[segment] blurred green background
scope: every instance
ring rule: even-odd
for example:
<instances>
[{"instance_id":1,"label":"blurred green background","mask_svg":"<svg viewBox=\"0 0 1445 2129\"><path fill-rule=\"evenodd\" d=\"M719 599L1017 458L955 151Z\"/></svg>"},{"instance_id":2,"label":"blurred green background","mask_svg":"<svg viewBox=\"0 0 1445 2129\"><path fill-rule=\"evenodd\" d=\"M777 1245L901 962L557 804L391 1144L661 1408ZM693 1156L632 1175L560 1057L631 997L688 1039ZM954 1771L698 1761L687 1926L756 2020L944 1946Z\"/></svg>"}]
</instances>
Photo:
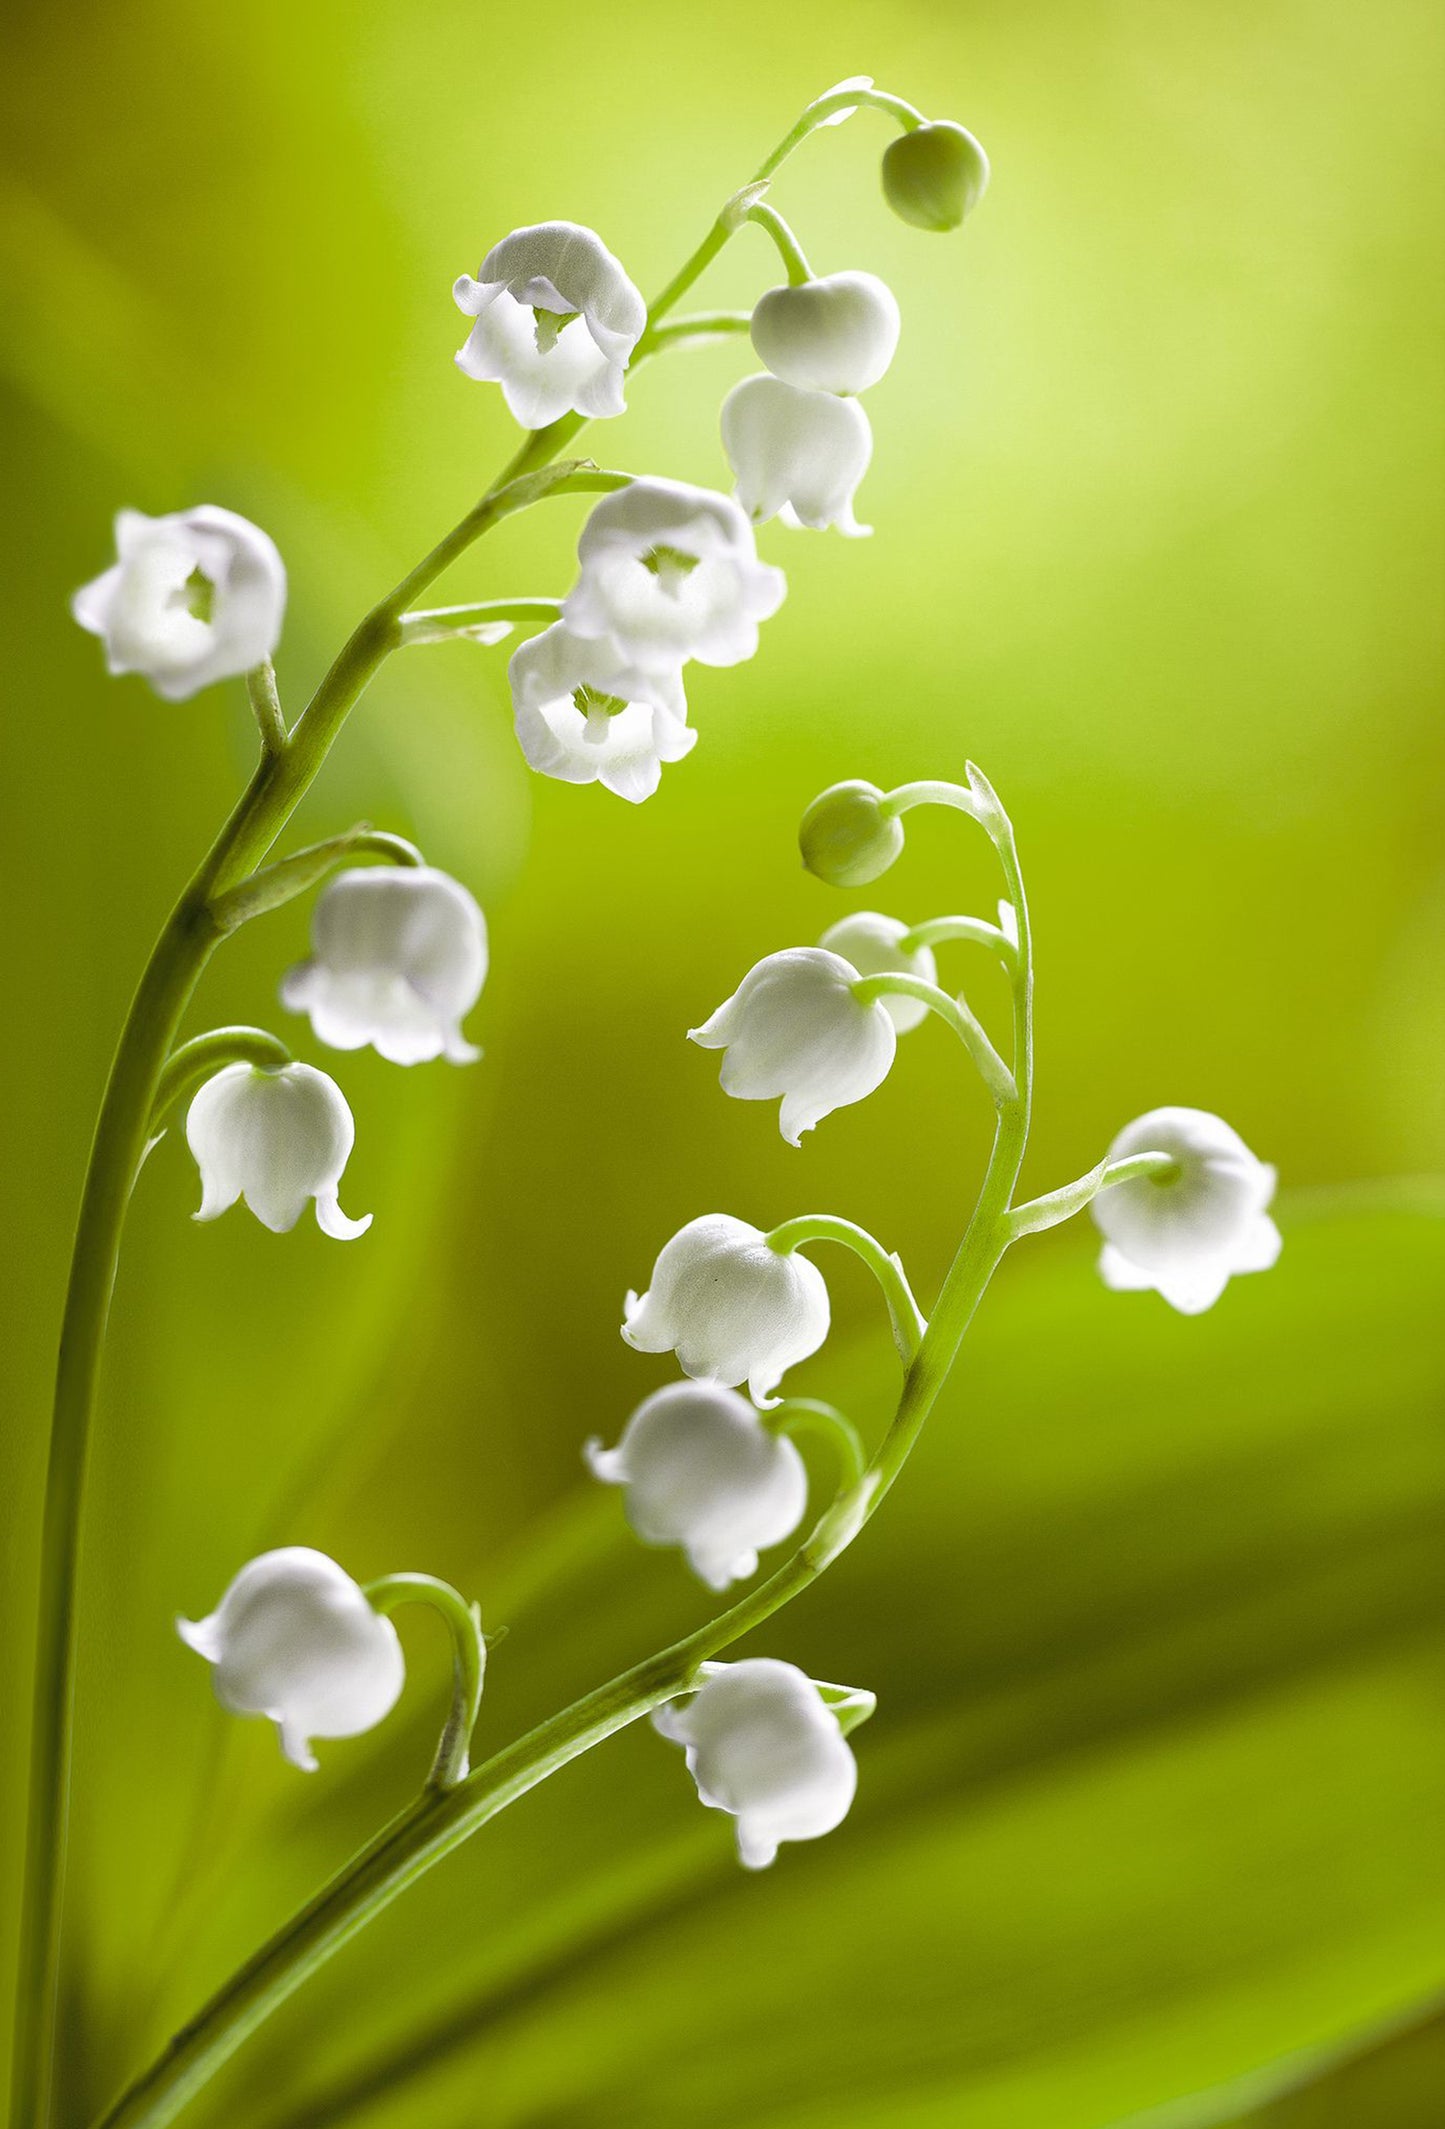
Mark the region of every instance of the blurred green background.
<instances>
[{"instance_id":1,"label":"blurred green background","mask_svg":"<svg viewBox=\"0 0 1445 2129\"><path fill-rule=\"evenodd\" d=\"M297 1777L264 1725L227 1721L169 1619L208 1608L244 1557L272 1543L317 1543L362 1576L420 1566L459 1582L499 1628L483 1749L705 1614L703 1592L582 1489L578 1448L668 1374L616 1337L622 1294L686 1217L840 1210L898 1246L929 1295L961 1227L986 1146L985 1104L940 1031L910 1039L887 1088L794 1150L681 1039L756 959L862 904L909 918L992 903L987 849L956 820L920 820L888 881L842 898L800 873L795 821L824 784L987 769L1017 819L1040 943L1040 1088L1032 1186L1079 1173L1128 1117L1163 1100L1218 1108L1284 1176L1285 1257L1197 1322L1098 1288L1081 1231L1034 1243L1006 1267L915 1468L860 1547L757 1646L879 1691L848 1825L749 1880L670 1749L641 1729L573 1768L436 1872L274 2021L187 2120L264 2129L889 2124L889 2129L1437 2125L1445 2092L1445 1846L1441 1228L1401 1179L1443 1169L1441 766L1440 18L1423 0L877 5L504 9L426 0L216 9L16 3L0 103L0 417L12 499L4 515L6 1147L0 1866L15 1881L44 1417L70 1225L108 1051L149 941L244 775L254 742L237 685L174 707L103 670L64 602L107 562L112 511L220 501L268 527L292 569L280 683L294 710L349 624L464 509L513 445L498 393L459 376L450 282L515 223L584 219L655 289L807 98L854 70L980 133L996 171L985 207L951 240L902 228L880 201L876 116L818 137L776 189L819 268L870 267L900 296L904 343L869 404L877 455L859 503L874 540L763 534L791 589L752 666L693 675L699 747L645 807L528 777L511 742L502 653L454 645L393 660L356 714L293 839L369 818L414 835L484 899L495 951L471 1073L332 1061L359 1122L344 1203L376 1224L357 1246L189 1221L198 1183L173 1134L136 1193L92 1475L66 1992L65 2120L78 2124L420 1778L445 1687L430 1621L404 1621L413 1678L391 1726ZM715 408L747 358L737 346L657 363L590 446L609 463L723 484ZM893 1384L865 1274L831 1260L836 1335L794 1382L880 1424ZM506 527L455 572L442 597L563 591L582 506L566 502ZM303 907L254 925L211 969L194 1021L286 1020L274 984L305 947ZM698 295L747 303L774 274L763 238L745 234Z\"/></svg>"}]
</instances>

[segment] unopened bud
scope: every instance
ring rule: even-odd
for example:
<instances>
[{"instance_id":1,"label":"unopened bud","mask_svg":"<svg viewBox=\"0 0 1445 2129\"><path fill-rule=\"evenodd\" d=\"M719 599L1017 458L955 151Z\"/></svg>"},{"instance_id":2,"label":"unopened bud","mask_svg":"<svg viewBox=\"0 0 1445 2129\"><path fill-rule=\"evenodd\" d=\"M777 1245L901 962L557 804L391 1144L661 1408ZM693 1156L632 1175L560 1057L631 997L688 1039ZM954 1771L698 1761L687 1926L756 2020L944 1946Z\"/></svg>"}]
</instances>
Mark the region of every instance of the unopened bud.
<instances>
[{"instance_id":1,"label":"unopened bud","mask_svg":"<svg viewBox=\"0 0 1445 2129\"><path fill-rule=\"evenodd\" d=\"M861 780L851 780L831 787L811 803L802 819L799 840L804 863L812 873L831 884L846 887L867 885L888 870L904 848L904 831L898 819L885 810L885 796L874 784Z\"/></svg>"},{"instance_id":2,"label":"unopened bud","mask_svg":"<svg viewBox=\"0 0 1445 2129\"><path fill-rule=\"evenodd\" d=\"M907 224L938 233L957 228L982 198L989 179L989 161L980 143L962 126L946 121L930 122L896 136L885 151L882 164L883 189L890 207Z\"/></svg>"}]
</instances>

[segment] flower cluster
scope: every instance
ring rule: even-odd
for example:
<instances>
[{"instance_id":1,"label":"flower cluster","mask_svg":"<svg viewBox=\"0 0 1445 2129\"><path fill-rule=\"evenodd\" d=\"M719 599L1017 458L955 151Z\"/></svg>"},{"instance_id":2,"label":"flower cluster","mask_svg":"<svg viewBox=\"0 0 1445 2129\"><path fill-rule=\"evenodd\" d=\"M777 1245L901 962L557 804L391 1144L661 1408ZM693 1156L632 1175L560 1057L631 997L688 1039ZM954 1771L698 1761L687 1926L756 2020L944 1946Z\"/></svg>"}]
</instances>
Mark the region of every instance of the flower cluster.
<instances>
[{"instance_id":1,"label":"flower cluster","mask_svg":"<svg viewBox=\"0 0 1445 2129\"><path fill-rule=\"evenodd\" d=\"M720 1086L739 1100L775 1101L788 1144L883 1086L904 1038L933 1016L959 1037L997 1112L994 1150L976 1217L926 1323L899 1258L846 1220L810 1213L768 1230L723 1212L690 1220L659 1250L646 1291L626 1294L621 1335L640 1354L673 1356L682 1376L641 1398L611 1448L593 1436L583 1454L644 1545L676 1549L716 1592L756 1577L762 1554L796 1537L809 1508L811 1472L793 1437L820 1425L842 1465L835 1492L789 1566L670 1656L634 1713L682 1748L702 1802L733 1817L740 1860L753 1870L843 1821L858 1783L848 1732L872 1710L872 1695L820 1683L785 1661L709 1662L849 1543L893 1480L980 1294L1008 1246L1088 1206L1104 1238L1099 1271L1110 1289L1151 1289L1187 1315L1212 1307L1231 1277L1275 1262L1274 1175L1220 1118L1192 1108L1157 1108L1126 1127L1089 1175L1027 1205L1013 1202L1030 1118L1032 948L1012 829L995 794L972 767L966 785L835 785L807 810L799 838L807 867L829 883L854 889L880 879L902 851L907 809L936 802L971 817L990 836L1009 891L992 918L942 915L916 925L872 908L846 913L812 942L767 953L689 1037L721 1055ZM782 572L759 557L756 528L767 523L861 535L854 501L874 446L861 396L886 376L900 342L900 308L883 280L860 269L816 276L759 179L733 196L701 251L653 308L596 232L567 220L513 230L452 291L471 326L455 361L467 378L496 384L531 441L439 555L461 553L474 525L555 492L598 494L578 537L576 578L564 596L403 613L406 589L440 570L424 563L361 632L361 642L501 641L522 621L541 622L512 652L508 673L519 747L539 774L642 801L695 745L686 691L688 667L733 668L752 658L787 589ZM317 886L309 956L285 975L279 995L325 1047L405 1064L479 1057L463 1028L489 972L487 924L470 890L393 837L364 827L236 878L224 839L206 884L209 937ZM485 1658L477 1610L430 1576L392 1576L364 1587L321 1552L289 1546L250 1560L207 1618L176 1622L228 1711L269 1718L294 1766L314 1769L313 1740L355 1736L383 1720L402 1693L406 1669L390 1608L418 1594L444 1612L454 1637L455 1698L432 1778L441 1787L463 1780ZM270 663L282 630L286 572L268 535L232 512L208 505L157 518L121 511L114 564L74 596L75 619L102 640L111 672L140 674L171 701L244 673L263 739L260 784L295 755ZM291 1231L310 1204L325 1235L350 1240L371 1224L343 1213L339 1193L356 1134L348 1101L332 1079L257 1030L221 1029L162 1057L147 1094L153 1136L171 1102L189 1096L184 1132L202 1177L201 1222L243 1200L268 1230ZM630 369L664 342L742 328L762 368L726 394L719 422L735 494L553 458L583 421L621 416ZM834 1407L780 1394L784 1376L823 1348L832 1321L829 1288L806 1246L847 1245L878 1279L908 1382L894 1427L872 1453ZM885 198L905 223L933 231L956 228L984 193L988 160L963 127L930 119L855 78L809 107L812 126L839 124L868 99L899 123L881 167ZM748 312L663 323L676 294L745 223L766 233L787 272ZM1012 992L1011 1040L1000 1050L965 994L941 985L936 949L948 942L986 949Z\"/></svg>"}]
</instances>

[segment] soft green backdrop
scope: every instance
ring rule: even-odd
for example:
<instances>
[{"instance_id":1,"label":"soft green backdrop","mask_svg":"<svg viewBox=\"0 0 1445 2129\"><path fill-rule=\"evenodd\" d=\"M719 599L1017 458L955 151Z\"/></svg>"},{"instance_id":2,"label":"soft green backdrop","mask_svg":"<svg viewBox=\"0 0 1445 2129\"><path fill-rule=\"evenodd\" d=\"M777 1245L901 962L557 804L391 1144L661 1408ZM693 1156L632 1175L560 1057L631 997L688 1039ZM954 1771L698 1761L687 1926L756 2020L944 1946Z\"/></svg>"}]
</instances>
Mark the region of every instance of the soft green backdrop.
<instances>
[{"instance_id":1,"label":"soft green backdrop","mask_svg":"<svg viewBox=\"0 0 1445 2129\"><path fill-rule=\"evenodd\" d=\"M483 896L495 942L473 1073L341 1061L360 1132L344 1202L377 1218L361 1244L189 1224L196 1178L173 1139L146 1170L128 1242L92 1490L68 1983L67 2118L77 2123L419 1777L443 1688L442 1654L419 1619L406 1712L302 1781L262 1727L227 1723L170 1627L263 1544L317 1542L364 1576L416 1565L462 1582L502 1626L482 1735L493 1741L702 1612L677 1561L632 1547L612 1501L580 1501L578 1447L666 1374L616 1338L620 1298L677 1223L713 1206L761 1221L836 1208L896 1243L931 1292L985 1149L984 1106L940 1031L910 1040L888 1089L794 1151L680 1039L759 955L876 901L912 919L993 896L987 856L956 822L924 822L883 889L840 899L799 872L795 820L823 784L988 768L1018 820L1040 939L1040 1112L1030 1177L1042 1189L1091 1164L1122 1120L1162 1099L1217 1106L1286 1178L1286 1256L1197 1323L1096 1287L1083 1234L1050 1238L1009 1264L918 1466L858 1553L768 1636L766 1649L880 1690L855 1815L836 1837L745 1880L670 1749L641 1731L573 1770L447 1865L276 2021L193 2118L215 2125L833 2125L987 2129L1434 2124L1445 2076L1438 2028L1394 2040L1445 1986L1445 1607L1440 1232L1423 1195L1349 1187L1443 1168L1440 814L1440 25L1425 0L804 4L516 10L424 0L221 8L17 2L0 96L5 719L4 1382L0 1866L14 1880L43 1418L72 1209L108 1049L149 939L244 773L252 740L237 687L176 708L103 673L64 599L106 562L111 512L223 501L269 527L293 572L280 681L294 707L349 623L474 497L512 441L498 394L459 377L450 282L512 224L562 214L595 223L645 286L657 286L808 96L855 69L981 133L996 167L985 208L951 241L903 229L877 195L880 119L819 136L778 188L818 266L881 270L906 317L900 357L872 396L871 543L765 533L792 586L755 665L695 679L699 748L646 807L527 778L509 737L503 654L456 646L397 659L360 709L300 826L325 833L362 814L412 834ZM737 347L657 364L593 447L610 462L721 483L715 406L745 363ZM504 530L454 575L451 597L565 590L579 506L560 503ZM834 1343L797 1381L878 1418L890 1380L864 1275L841 1265ZM199 1014L277 1023L276 974L304 949L302 909L254 926L208 976ZM771 266L748 233L701 293L746 302ZM343 2097L388 2064L369 2115Z\"/></svg>"}]
</instances>

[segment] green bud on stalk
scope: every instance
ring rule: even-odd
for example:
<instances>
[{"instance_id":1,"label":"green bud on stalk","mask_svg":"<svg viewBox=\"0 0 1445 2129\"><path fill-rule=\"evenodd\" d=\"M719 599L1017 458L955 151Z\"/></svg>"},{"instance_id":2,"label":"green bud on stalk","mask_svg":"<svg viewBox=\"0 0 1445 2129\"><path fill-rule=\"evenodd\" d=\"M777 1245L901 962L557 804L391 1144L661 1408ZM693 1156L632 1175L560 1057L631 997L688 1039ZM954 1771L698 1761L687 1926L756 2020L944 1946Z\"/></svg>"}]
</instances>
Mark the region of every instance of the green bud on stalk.
<instances>
[{"instance_id":1,"label":"green bud on stalk","mask_svg":"<svg viewBox=\"0 0 1445 2129\"><path fill-rule=\"evenodd\" d=\"M831 787L811 803L802 820L799 839L804 864L812 873L833 885L846 887L866 885L887 871L904 849L904 831L899 821L886 806L885 796L873 783L852 779Z\"/></svg>"},{"instance_id":2,"label":"green bud on stalk","mask_svg":"<svg viewBox=\"0 0 1445 2129\"><path fill-rule=\"evenodd\" d=\"M898 135L885 150L882 163L883 190L890 207L904 222L927 231L942 232L957 228L983 197L989 178L989 161L980 143L962 125L935 120Z\"/></svg>"}]
</instances>

